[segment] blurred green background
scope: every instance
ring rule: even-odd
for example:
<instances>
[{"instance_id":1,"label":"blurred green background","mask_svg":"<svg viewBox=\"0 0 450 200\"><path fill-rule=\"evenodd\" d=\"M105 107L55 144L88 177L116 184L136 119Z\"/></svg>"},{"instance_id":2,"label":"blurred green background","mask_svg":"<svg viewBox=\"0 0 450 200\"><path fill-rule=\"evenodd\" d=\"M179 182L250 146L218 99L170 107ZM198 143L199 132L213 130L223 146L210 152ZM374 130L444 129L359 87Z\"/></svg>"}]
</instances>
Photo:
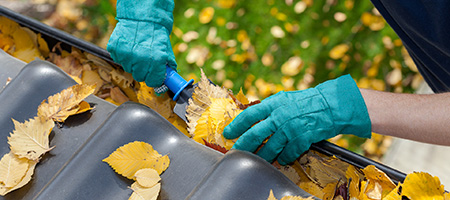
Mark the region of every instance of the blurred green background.
<instances>
[{"instance_id":1,"label":"blurred green background","mask_svg":"<svg viewBox=\"0 0 450 200\"><path fill-rule=\"evenodd\" d=\"M249 1L227 0L175 0L174 25L171 41L178 65L179 73L186 78L198 79L201 67L214 83L232 89L235 94L242 88L245 94L252 99L263 99L282 90L299 90L308 88L348 73L354 78L359 87L385 91L412 93L423 80L395 32L388 26L369 0L324 0L320 1L306 0L267 0ZM28 0L35 5L51 5L47 15L40 16L39 20L51 26L56 27L105 48L116 23L115 16L115 0ZM370 140L347 136L331 139L335 143L375 159L382 155L389 144L386 138L377 135Z\"/></svg>"}]
</instances>

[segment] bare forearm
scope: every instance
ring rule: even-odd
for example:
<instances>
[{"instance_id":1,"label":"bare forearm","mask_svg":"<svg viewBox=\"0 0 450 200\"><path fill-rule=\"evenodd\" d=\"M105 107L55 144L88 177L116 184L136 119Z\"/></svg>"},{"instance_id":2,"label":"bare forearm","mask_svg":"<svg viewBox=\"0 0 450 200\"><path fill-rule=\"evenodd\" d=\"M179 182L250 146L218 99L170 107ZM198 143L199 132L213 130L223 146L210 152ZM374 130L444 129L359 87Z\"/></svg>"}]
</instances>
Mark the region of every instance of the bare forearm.
<instances>
[{"instance_id":1,"label":"bare forearm","mask_svg":"<svg viewBox=\"0 0 450 200\"><path fill-rule=\"evenodd\" d=\"M450 93L424 95L412 94L401 94L382 92L364 89L360 89L367 106L372 125L372 131L380 134L393 136L428 143L444 145L450 145Z\"/></svg>"}]
</instances>

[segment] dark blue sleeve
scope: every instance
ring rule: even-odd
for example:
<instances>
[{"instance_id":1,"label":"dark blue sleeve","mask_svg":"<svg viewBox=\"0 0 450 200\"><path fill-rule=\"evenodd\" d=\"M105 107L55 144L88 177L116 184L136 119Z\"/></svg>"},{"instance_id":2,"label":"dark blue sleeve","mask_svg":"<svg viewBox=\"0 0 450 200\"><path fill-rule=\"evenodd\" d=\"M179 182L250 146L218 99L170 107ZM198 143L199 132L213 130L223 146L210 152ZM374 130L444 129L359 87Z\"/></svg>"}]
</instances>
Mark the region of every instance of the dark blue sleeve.
<instances>
[{"instance_id":1,"label":"dark blue sleeve","mask_svg":"<svg viewBox=\"0 0 450 200\"><path fill-rule=\"evenodd\" d=\"M371 0L374 5L398 35L414 61L423 77L433 90L435 92L450 92L450 0Z\"/></svg>"}]
</instances>

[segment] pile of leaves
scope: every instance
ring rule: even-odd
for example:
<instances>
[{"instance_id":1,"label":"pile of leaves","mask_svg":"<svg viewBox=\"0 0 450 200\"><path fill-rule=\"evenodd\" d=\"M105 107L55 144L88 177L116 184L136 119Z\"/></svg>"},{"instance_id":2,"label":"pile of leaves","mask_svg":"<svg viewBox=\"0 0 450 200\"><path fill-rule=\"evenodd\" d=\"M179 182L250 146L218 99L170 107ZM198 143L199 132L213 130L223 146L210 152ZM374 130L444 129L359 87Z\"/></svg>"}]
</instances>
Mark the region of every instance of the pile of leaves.
<instances>
[{"instance_id":1,"label":"pile of leaves","mask_svg":"<svg viewBox=\"0 0 450 200\"><path fill-rule=\"evenodd\" d=\"M85 112L92 109L88 103L82 100L94 92L95 85L75 85L50 97L42 102L39 106L37 112L37 116L29 119L22 123L12 119L15 129L8 138L8 143L11 151L3 156L0 161L0 195L3 196L12 191L22 187L28 183L31 179L36 165L44 154L55 147L49 147L49 136L56 122L64 122L69 116Z\"/></svg>"},{"instance_id":2,"label":"pile of leaves","mask_svg":"<svg viewBox=\"0 0 450 200\"><path fill-rule=\"evenodd\" d=\"M431 176L430 174L422 172L415 172L407 175L403 183L396 184L383 172L372 165L369 165L363 169L357 168L334 157L326 156L314 151L309 151L289 166L278 166L281 172L283 173L301 188L313 195L322 199L341 199L345 200L352 199L425 199L450 199L450 194L444 190L444 186L440 183L439 178Z\"/></svg>"}]
</instances>

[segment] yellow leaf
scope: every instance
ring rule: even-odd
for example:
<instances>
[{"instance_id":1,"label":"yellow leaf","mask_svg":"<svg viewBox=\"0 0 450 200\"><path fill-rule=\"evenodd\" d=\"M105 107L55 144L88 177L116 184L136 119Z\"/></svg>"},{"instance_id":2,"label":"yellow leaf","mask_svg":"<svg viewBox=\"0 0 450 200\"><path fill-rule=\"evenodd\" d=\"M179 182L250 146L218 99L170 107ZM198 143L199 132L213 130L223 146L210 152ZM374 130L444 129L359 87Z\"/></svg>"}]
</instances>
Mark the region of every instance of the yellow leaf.
<instances>
[{"instance_id":1,"label":"yellow leaf","mask_svg":"<svg viewBox=\"0 0 450 200\"><path fill-rule=\"evenodd\" d=\"M6 187L4 184L0 183L0 195L3 196L10 192L22 187L28 183L31 179L34 172L35 167L37 163L37 162L30 160L28 160L28 169L26 172L26 173L18 184L13 187Z\"/></svg>"},{"instance_id":2,"label":"yellow leaf","mask_svg":"<svg viewBox=\"0 0 450 200\"><path fill-rule=\"evenodd\" d=\"M398 184L396 188L395 188L387 195L382 199L385 200L401 200L402 198L400 194L399 193L399 189L401 186L401 184Z\"/></svg>"},{"instance_id":3,"label":"yellow leaf","mask_svg":"<svg viewBox=\"0 0 450 200\"><path fill-rule=\"evenodd\" d=\"M42 121L37 117L33 119L20 123L13 119L13 122L15 126L15 130L12 132L8 138L8 143L12 152L17 155L21 158L26 158L37 161L43 154L52 149L53 148L49 148L49 135L54 126L54 122L50 120Z\"/></svg>"},{"instance_id":4,"label":"yellow leaf","mask_svg":"<svg viewBox=\"0 0 450 200\"><path fill-rule=\"evenodd\" d=\"M236 95L236 99L240 102L245 105L245 104L249 104L250 103L248 99L244 94L242 90L242 88L240 88L240 90L238 94Z\"/></svg>"},{"instance_id":5,"label":"yellow leaf","mask_svg":"<svg viewBox=\"0 0 450 200\"><path fill-rule=\"evenodd\" d=\"M180 131L185 135L188 137L190 137L190 135L187 130L187 125L185 121L176 115L175 115L171 117L167 120L173 125Z\"/></svg>"},{"instance_id":6,"label":"yellow leaf","mask_svg":"<svg viewBox=\"0 0 450 200\"><path fill-rule=\"evenodd\" d=\"M3 16L0 16L0 29L3 34L7 35L11 35L19 28L20 28L19 24L8 18Z\"/></svg>"},{"instance_id":7,"label":"yellow leaf","mask_svg":"<svg viewBox=\"0 0 450 200\"><path fill-rule=\"evenodd\" d=\"M363 176L353 165L349 165L347 169L346 174L347 181L349 184L348 188L349 192L349 197L358 197L360 193L360 180L362 180L362 176Z\"/></svg>"},{"instance_id":8,"label":"yellow leaf","mask_svg":"<svg viewBox=\"0 0 450 200\"><path fill-rule=\"evenodd\" d=\"M9 153L4 155L0 161L0 184L3 184L5 188L6 187L13 187L17 185L22 179L25 175L28 169L28 159L24 158L20 158L15 155L14 153L10 152Z\"/></svg>"},{"instance_id":9,"label":"yellow leaf","mask_svg":"<svg viewBox=\"0 0 450 200\"><path fill-rule=\"evenodd\" d=\"M153 149L151 145L145 142L135 141L120 147L106 158L102 160L108 163L116 172L130 179L135 179L134 174L139 170L145 168L151 168L156 170L160 174L165 170L166 170L170 163L169 157L167 155L163 156Z\"/></svg>"},{"instance_id":10,"label":"yellow leaf","mask_svg":"<svg viewBox=\"0 0 450 200\"><path fill-rule=\"evenodd\" d=\"M236 1L237 0L218 0L218 5L220 8L224 8L226 9L231 8L235 5Z\"/></svg>"},{"instance_id":11,"label":"yellow leaf","mask_svg":"<svg viewBox=\"0 0 450 200\"><path fill-rule=\"evenodd\" d=\"M195 130L192 134L194 140L202 144L204 140L210 143L217 144L229 150L233 145L235 143L230 140L225 139L222 134L225 127L243 110L239 110L234 102L231 98L210 98L211 104L201 116L198 120L196 125Z\"/></svg>"},{"instance_id":12,"label":"yellow leaf","mask_svg":"<svg viewBox=\"0 0 450 200\"><path fill-rule=\"evenodd\" d=\"M447 191L444 195L444 200L450 200L450 193L447 193Z\"/></svg>"},{"instance_id":13,"label":"yellow leaf","mask_svg":"<svg viewBox=\"0 0 450 200\"><path fill-rule=\"evenodd\" d=\"M311 196L307 198L305 198L298 196L285 196L280 199L281 200L311 200L314 198ZM277 200L275 196L274 195L272 190L270 190L269 196L267 200Z\"/></svg>"},{"instance_id":14,"label":"yellow leaf","mask_svg":"<svg viewBox=\"0 0 450 200\"><path fill-rule=\"evenodd\" d=\"M346 44L342 44L338 45L333 48L332 49L329 53L329 57L336 60L342 58L346 53L349 49L350 47Z\"/></svg>"},{"instance_id":15,"label":"yellow leaf","mask_svg":"<svg viewBox=\"0 0 450 200\"><path fill-rule=\"evenodd\" d=\"M26 29L22 27L19 27L12 35L13 38L15 43L15 49L12 55L17 58L23 61L28 63L32 61L36 58L44 59L41 54L39 50L35 44L35 42Z\"/></svg>"},{"instance_id":16,"label":"yellow leaf","mask_svg":"<svg viewBox=\"0 0 450 200\"><path fill-rule=\"evenodd\" d=\"M85 112L93 109L88 102L84 101L80 102L78 110L75 114L85 113L83 112Z\"/></svg>"},{"instance_id":17,"label":"yellow leaf","mask_svg":"<svg viewBox=\"0 0 450 200\"><path fill-rule=\"evenodd\" d=\"M10 48L12 48L14 46L14 42L12 38L8 36L4 35L1 32L0 35L0 49L5 50L3 51L8 52Z\"/></svg>"},{"instance_id":18,"label":"yellow leaf","mask_svg":"<svg viewBox=\"0 0 450 200\"><path fill-rule=\"evenodd\" d=\"M53 119L54 121L63 122L71 115L75 115L80 107L78 106L83 100L94 92L96 85L87 85L83 84L81 85L75 85L64 90L54 95L49 97L48 99L44 100L38 108L38 116L44 120L49 119Z\"/></svg>"},{"instance_id":19,"label":"yellow leaf","mask_svg":"<svg viewBox=\"0 0 450 200\"><path fill-rule=\"evenodd\" d=\"M158 197L160 191L161 185L162 184L158 183L154 186L149 188L147 187L143 187L136 182L131 185L131 190L132 188L133 192L129 199L130 200L156 200Z\"/></svg>"},{"instance_id":20,"label":"yellow leaf","mask_svg":"<svg viewBox=\"0 0 450 200\"><path fill-rule=\"evenodd\" d=\"M301 58L297 56L293 56L295 57L288 58L290 59L282 65L281 70L282 74L289 76L294 76L298 74L301 70L303 66L303 62Z\"/></svg>"},{"instance_id":21,"label":"yellow leaf","mask_svg":"<svg viewBox=\"0 0 450 200\"><path fill-rule=\"evenodd\" d=\"M186 109L186 117L188 121L188 132L193 136L197 122L202 115L211 104L211 98L230 98L228 93L226 89L220 87L212 84L206 76L202 70L201 73L201 79L197 86L194 90L192 97L189 101L188 105Z\"/></svg>"},{"instance_id":22,"label":"yellow leaf","mask_svg":"<svg viewBox=\"0 0 450 200\"><path fill-rule=\"evenodd\" d=\"M50 51L47 43L42 37L41 33L38 33L37 36L37 41L38 47L41 53L44 57L48 57Z\"/></svg>"},{"instance_id":23,"label":"yellow leaf","mask_svg":"<svg viewBox=\"0 0 450 200\"><path fill-rule=\"evenodd\" d=\"M209 23L212 19L214 15L214 8L210 7L205 7L207 8L202 9L199 15L199 19L200 23L205 24Z\"/></svg>"},{"instance_id":24,"label":"yellow leaf","mask_svg":"<svg viewBox=\"0 0 450 200\"><path fill-rule=\"evenodd\" d=\"M137 171L134 176L138 184L144 187L152 187L158 183L161 179L157 171L153 169L149 168L145 168Z\"/></svg>"},{"instance_id":25,"label":"yellow leaf","mask_svg":"<svg viewBox=\"0 0 450 200\"><path fill-rule=\"evenodd\" d=\"M324 194L322 198L324 200L332 200L336 191L337 185L338 184L340 183L338 182L334 183L330 183L325 186L322 191L323 191Z\"/></svg>"},{"instance_id":26,"label":"yellow leaf","mask_svg":"<svg viewBox=\"0 0 450 200\"><path fill-rule=\"evenodd\" d=\"M366 191L374 190L376 189L380 189L380 188L375 188L377 187L376 183L377 183L381 186L381 190L383 197L393 190L396 186L392 181L385 173L378 169L373 165L368 166L362 170L365 176L368 181L368 188Z\"/></svg>"},{"instance_id":27,"label":"yellow leaf","mask_svg":"<svg viewBox=\"0 0 450 200\"><path fill-rule=\"evenodd\" d=\"M402 185L402 196L406 196L410 199L444 199L444 186L442 185L437 177L434 177L427 173L423 172L417 172L408 174L404 181Z\"/></svg>"},{"instance_id":28,"label":"yellow leaf","mask_svg":"<svg viewBox=\"0 0 450 200\"><path fill-rule=\"evenodd\" d=\"M270 190L269 196L267 200L277 200L275 196L274 195L272 190Z\"/></svg>"},{"instance_id":29,"label":"yellow leaf","mask_svg":"<svg viewBox=\"0 0 450 200\"><path fill-rule=\"evenodd\" d=\"M166 94L164 94L160 96L156 96L156 95L153 89L149 87L143 82L140 82L141 86L140 88L137 92L137 96L138 102L143 104L149 107L157 112L166 119L169 119L172 115L173 117L173 109L171 105L171 101L170 97Z\"/></svg>"}]
</instances>

